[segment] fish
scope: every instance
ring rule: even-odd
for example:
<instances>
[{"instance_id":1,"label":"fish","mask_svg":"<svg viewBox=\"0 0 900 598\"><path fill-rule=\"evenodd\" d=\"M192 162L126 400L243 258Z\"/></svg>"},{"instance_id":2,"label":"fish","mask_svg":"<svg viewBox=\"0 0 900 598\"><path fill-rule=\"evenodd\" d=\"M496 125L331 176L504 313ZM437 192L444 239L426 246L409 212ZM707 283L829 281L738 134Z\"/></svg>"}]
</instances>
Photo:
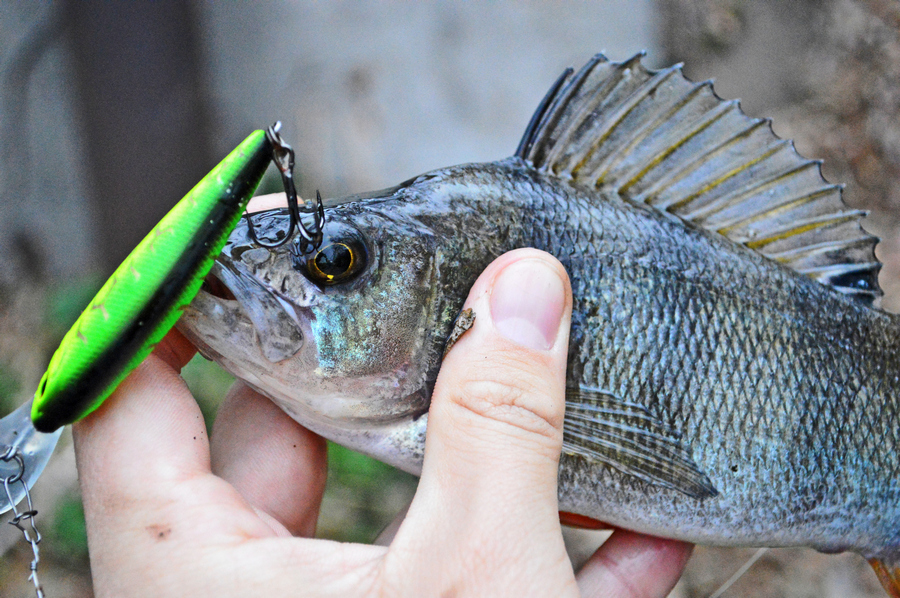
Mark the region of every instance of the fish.
<instances>
[{"instance_id":1,"label":"fish","mask_svg":"<svg viewBox=\"0 0 900 598\"><path fill-rule=\"evenodd\" d=\"M800 157L791 142L775 136L769 120L747 117L736 102L719 99L709 82L690 82L678 66L651 71L640 54L619 63L597 54L580 70L567 69L542 100L513 156L502 160L437 169L384 190L326 200L322 244L310 252L291 242L272 250L255 245L246 222L236 228L213 267L212 276L177 325L202 353L274 401L295 420L324 437L414 474L421 470L430 396L446 342L472 283L493 259L514 248L535 247L553 254L568 270L574 298L568 361L564 439L558 475L559 509L574 516L657 536L720 546L808 546L824 552L855 551L869 560L889 594L900 597L900 318L880 308L876 239L859 225L865 213L844 204L841 187L823 179L820 162ZM258 237L277 240L287 235L288 213L278 209L253 215Z\"/></svg>"}]
</instances>

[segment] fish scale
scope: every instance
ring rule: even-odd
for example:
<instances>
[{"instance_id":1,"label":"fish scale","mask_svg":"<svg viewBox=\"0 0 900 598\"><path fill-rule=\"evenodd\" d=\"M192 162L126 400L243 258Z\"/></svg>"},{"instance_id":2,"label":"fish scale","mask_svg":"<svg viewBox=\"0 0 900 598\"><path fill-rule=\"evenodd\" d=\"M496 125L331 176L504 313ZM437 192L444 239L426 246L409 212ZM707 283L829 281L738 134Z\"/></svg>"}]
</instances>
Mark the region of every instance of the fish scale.
<instances>
[{"instance_id":1,"label":"fish scale","mask_svg":"<svg viewBox=\"0 0 900 598\"><path fill-rule=\"evenodd\" d=\"M282 247L250 259L253 244L240 224L217 261L246 284L227 284L235 298L201 293L178 324L202 352L271 398L290 415L312 431L416 474L421 469L429 401L446 339L475 279L492 260L515 247L536 247L557 256L570 276L573 297L563 444L558 481L560 510L649 534L717 545L811 546L826 551L853 550L870 559L889 592L900 594L900 319L879 309L875 240L858 225L862 213L843 204L840 187L822 180L818 163L801 158L790 143L776 138L767 121L745 117L736 103L719 100L708 83L689 83L676 68L652 73L636 58L617 64L597 56L576 74L568 71L541 104L513 158L439 169L386 190L327 201L324 231L332 253L308 254ZM366 264L339 284L317 278L309 263L339 250ZM258 219L260 236L276 238L287 213L276 211ZM247 321L279 323L268 327L232 324ZM303 342L285 343L281 333Z\"/></svg>"},{"instance_id":2,"label":"fish scale","mask_svg":"<svg viewBox=\"0 0 900 598\"><path fill-rule=\"evenodd\" d=\"M899 361L896 346L880 346L876 339L900 337L896 324L885 314L864 308L747 251L728 268L721 262L703 263L719 256L703 244L715 239L677 239L678 235L708 236L661 220L648 227L647 214L614 198L598 210L593 199L584 200L573 210L574 195L554 206L560 212L577 211L591 216L579 218L579 232L591 242L575 261L542 234L532 235L529 244L560 256L572 280L576 313L588 313L598 306L611 310L572 326L574 362L569 369L569 385L611 389L623 397L655 397L647 405L657 416L684 430L688 445L701 447L709 437L722 438L725 445L759 438L745 446L763 474L749 481L722 476L722 492L733 487L750 501L766 505L763 512L747 512L738 529L753 529L751 522L790 516L795 534L809 534L809 527L832 529L829 520L818 521L816 512L792 513L790 499L776 515L771 514L774 495L801 495L811 476L827 487L827 471L848 470L865 474L854 479L872 494L885 493L896 503L900 489L881 468L894 463L897 437L889 419L877 419L880 403L868 407L862 397L863 379L885 388L875 363ZM871 513L869 532L897 542L897 512ZM537 192L536 202L524 202L524 210L539 210L547 223L554 221L555 211L543 198L560 196L559 192ZM654 271L620 261L628 253L641 252L642 243L653 251ZM709 471L722 469L723 448L710 454L699 448L695 457L701 469ZM861 425L887 441L854 445L849 430ZM739 296L740 288L724 293L736 281L765 281L758 296ZM684 263L703 265L700 277L687 283L670 274L685 271ZM695 338L695 329L709 333L693 350L678 351L682 338ZM697 502L694 518L716 519L725 515ZM816 456L814 469L784 469L804 455ZM690 248L701 245L704 255L672 255L666 247ZM773 351L759 352L758 347L794 347L790 361ZM608 505L591 514L619 524ZM732 534L737 544L761 543L764 539ZM610 500L620 505L632 502L634 489ZM852 328L842 325L848 309L860 317ZM796 394L822 398L818 406L795 398ZM859 456L858 463L830 457L834 455ZM712 372L692 367L693 363L709 363ZM852 505L861 508L867 502L864 493ZM797 371L812 372L817 376L797 378ZM889 395L900 396L900 386L893 384ZM572 372L598 372L573 379ZM746 369L733 369L733 363L747 362ZM497 174L498 178L515 179L514 173ZM804 389L799 380L808 380L813 386ZM608 368L609 363L627 365L620 369ZM796 409L804 405L806 422ZM644 495L651 490L640 486L636 492ZM705 400L725 395L728 401ZM844 350L853 347L856 360ZM708 542L712 539L700 536L691 539ZM510 248L522 243L513 237ZM815 449L801 453L795 447ZM630 251L621 246L626 238ZM784 484L784 476L796 482ZM779 280L782 288L771 290Z\"/></svg>"}]
</instances>

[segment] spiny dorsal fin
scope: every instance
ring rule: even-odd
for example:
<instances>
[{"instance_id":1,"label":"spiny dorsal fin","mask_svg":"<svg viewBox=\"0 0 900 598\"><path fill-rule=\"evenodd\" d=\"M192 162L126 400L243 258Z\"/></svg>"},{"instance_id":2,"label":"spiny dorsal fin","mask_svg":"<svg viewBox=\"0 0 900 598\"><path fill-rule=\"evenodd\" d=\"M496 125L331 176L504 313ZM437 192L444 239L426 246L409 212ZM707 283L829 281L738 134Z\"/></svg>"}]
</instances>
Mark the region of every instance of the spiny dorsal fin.
<instances>
[{"instance_id":1,"label":"spiny dorsal fin","mask_svg":"<svg viewBox=\"0 0 900 598\"><path fill-rule=\"evenodd\" d=\"M842 200L840 186L828 184L821 175L820 162L801 158L791 142L775 136L767 119L752 119L743 113L737 101L724 101L714 93L711 82L693 83L683 76L680 65L653 72L642 65L642 53L617 64L598 54L574 76L569 69L544 98L515 155L531 162L536 168L587 186L612 190L627 198L673 214L697 226L721 234L826 285L869 302L882 294L876 279L880 265L873 252L878 239L865 232L859 224L865 212L849 208Z\"/></svg>"}]
</instances>

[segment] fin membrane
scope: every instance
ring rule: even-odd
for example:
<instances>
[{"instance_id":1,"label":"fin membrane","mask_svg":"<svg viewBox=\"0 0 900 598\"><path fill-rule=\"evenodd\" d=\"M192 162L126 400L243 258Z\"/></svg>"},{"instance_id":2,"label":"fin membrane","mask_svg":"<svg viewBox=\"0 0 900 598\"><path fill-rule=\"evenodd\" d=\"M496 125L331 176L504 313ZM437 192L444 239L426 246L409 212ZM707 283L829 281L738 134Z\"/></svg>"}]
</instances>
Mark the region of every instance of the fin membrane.
<instances>
[{"instance_id":1,"label":"fin membrane","mask_svg":"<svg viewBox=\"0 0 900 598\"><path fill-rule=\"evenodd\" d=\"M886 563L877 559L870 559L869 562L886 592L892 598L900 598L900 568L897 567L890 563Z\"/></svg>"},{"instance_id":2,"label":"fin membrane","mask_svg":"<svg viewBox=\"0 0 900 598\"><path fill-rule=\"evenodd\" d=\"M880 265L873 252L878 239L864 231L859 223L865 212L849 208L842 200L841 187L824 181L819 162L801 158L791 142L775 136L767 119L753 119L743 114L737 101L725 101L715 95L710 82L694 83L683 77L680 65L654 72L643 67L641 54L617 64L598 54L575 75L567 70L544 98L515 154L539 169L588 187L609 189L633 201L645 203L709 231L717 232L824 284L869 302L882 295L876 279Z\"/></svg>"},{"instance_id":3,"label":"fin membrane","mask_svg":"<svg viewBox=\"0 0 900 598\"><path fill-rule=\"evenodd\" d=\"M680 434L655 417L641 405L627 402L605 392L582 388L567 389L564 428L563 453L580 456L592 461L600 462L650 483L674 489L694 498L708 498L719 494L708 478L696 465L689 450L681 442Z\"/></svg>"}]
</instances>

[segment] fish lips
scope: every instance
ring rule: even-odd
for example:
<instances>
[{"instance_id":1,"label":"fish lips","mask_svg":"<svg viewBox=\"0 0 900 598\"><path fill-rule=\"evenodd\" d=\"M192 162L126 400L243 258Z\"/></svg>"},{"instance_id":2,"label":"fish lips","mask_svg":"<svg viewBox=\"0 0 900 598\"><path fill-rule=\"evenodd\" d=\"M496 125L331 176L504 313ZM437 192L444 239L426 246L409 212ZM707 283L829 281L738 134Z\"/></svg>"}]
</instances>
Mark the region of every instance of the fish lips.
<instances>
[{"instance_id":1,"label":"fish lips","mask_svg":"<svg viewBox=\"0 0 900 598\"><path fill-rule=\"evenodd\" d=\"M241 312L251 322L257 338L260 352L272 364L294 357L304 345L303 321L299 312L304 309L295 304L273 288L259 279L242 264L221 255L214 264L200 292L206 295L205 300L213 298L218 306L230 301L236 301Z\"/></svg>"}]
</instances>

